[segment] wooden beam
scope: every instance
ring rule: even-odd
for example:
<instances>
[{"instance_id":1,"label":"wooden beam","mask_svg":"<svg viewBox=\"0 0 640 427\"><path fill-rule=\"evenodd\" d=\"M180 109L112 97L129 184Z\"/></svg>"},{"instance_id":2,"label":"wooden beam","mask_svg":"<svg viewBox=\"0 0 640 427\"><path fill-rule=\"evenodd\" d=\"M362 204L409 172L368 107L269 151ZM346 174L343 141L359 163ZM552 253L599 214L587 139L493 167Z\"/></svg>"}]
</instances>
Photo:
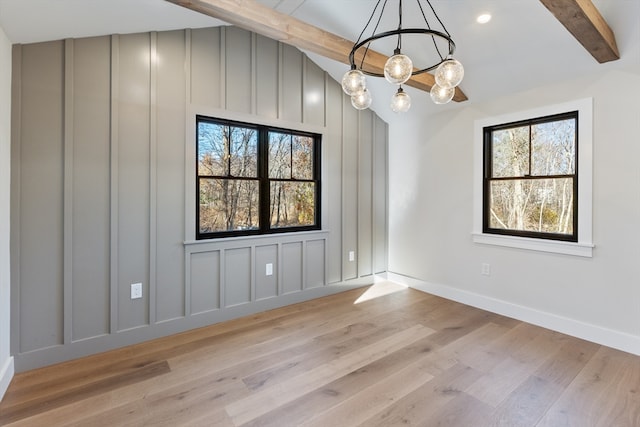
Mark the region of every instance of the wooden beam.
<instances>
[{"instance_id":1,"label":"wooden beam","mask_svg":"<svg viewBox=\"0 0 640 427\"><path fill-rule=\"evenodd\" d=\"M602 63L620 59L620 54L618 50L614 34L610 27L597 9L593 4L591 0L539 0L567 29L599 63Z\"/></svg>"},{"instance_id":2,"label":"wooden beam","mask_svg":"<svg viewBox=\"0 0 640 427\"><path fill-rule=\"evenodd\" d=\"M354 42L267 7L253 0L165 0L170 2L224 21L228 23L270 38L323 56L349 65L348 57ZM387 56L369 49L364 65L367 70L382 73ZM435 83L434 76L428 73L422 73L411 78L406 85L428 92ZM466 95L458 87L453 99L458 102L467 100Z\"/></svg>"}]
</instances>

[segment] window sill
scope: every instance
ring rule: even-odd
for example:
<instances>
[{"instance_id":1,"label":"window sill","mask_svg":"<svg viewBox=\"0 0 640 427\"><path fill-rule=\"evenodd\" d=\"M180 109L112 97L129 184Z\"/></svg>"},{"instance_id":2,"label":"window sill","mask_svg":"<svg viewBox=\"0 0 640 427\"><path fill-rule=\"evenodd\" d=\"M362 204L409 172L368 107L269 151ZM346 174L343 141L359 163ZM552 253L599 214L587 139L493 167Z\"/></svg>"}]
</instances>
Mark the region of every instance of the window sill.
<instances>
[{"instance_id":1,"label":"window sill","mask_svg":"<svg viewBox=\"0 0 640 427\"><path fill-rule=\"evenodd\" d=\"M329 230L311 230L309 231L285 232L279 233L254 235L248 236L234 236L219 238L196 240L187 240L183 242L185 247L209 246L226 247L233 247L248 241L253 242L262 242L259 244L265 244L282 243L320 239L327 238Z\"/></svg>"},{"instance_id":2,"label":"window sill","mask_svg":"<svg viewBox=\"0 0 640 427\"><path fill-rule=\"evenodd\" d=\"M555 241L543 239L526 238L511 236L493 235L474 232L472 234L473 242L475 243L516 248L544 252L561 254L584 257L592 257L594 245L590 243L578 242L579 243L569 242Z\"/></svg>"}]
</instances>

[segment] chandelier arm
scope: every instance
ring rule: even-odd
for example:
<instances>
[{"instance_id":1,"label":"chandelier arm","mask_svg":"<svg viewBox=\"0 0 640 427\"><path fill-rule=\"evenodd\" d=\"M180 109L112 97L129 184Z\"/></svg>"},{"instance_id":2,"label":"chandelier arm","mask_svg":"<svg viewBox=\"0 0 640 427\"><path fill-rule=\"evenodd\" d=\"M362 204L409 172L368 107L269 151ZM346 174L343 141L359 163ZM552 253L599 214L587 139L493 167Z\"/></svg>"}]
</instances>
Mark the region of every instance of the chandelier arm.
<instances>
[{"instance_id":1,"label":"chandelier arm","mask_svg":"<svg viewBox=\"0 0 640 427\"><path fill-rule=\"evenodd\" d=\"M375 7L374 8L372 13L363 29L357 39L356 43L359 43L366 30L373 19L374 16L382 0L378 0ZM384 6L383 4L382 13L383 11L384 13ZM387 1L388 0L385 0L385 6ZM381 20L378 20L378 25L380 21ZM377 29L377 24L376 27ZM374 31L375 33L375 28Z\"/></svg>"},{"instance_id":2,"label":"chandelier arm","mask_svg":"<svg viewBox=\"0 0 640 427\"><path fill-rule=\"evenodd\" d=\"M385 0L382 6L382 8L379 16L375 26L371 34L374 35L378 28L380 24L382 17L384 14L384 10L386 7L388 0ZM378 0L376 7L362 33L361 32L361 36L369 25L381 0ZM360 69L362 69L364 62L364 60L367 54L369 49L369 45L366 45L365 52L362 58L360 65ZM353 61L351 61L352 67L353 70ZM360 37L356 43L356 44L360 41Z\"/></svg>"},{"instance_id":3,"label":"chandelier arm","mask_svg":"<svg viewBox=\"0 0 640 427\"><path fill-rule=\"evenodd\" d=\"M421 3L420 0L417 0L417 3L421 12L428 29L432 29L431 28ZM432 34L432 41L434 45L436 51L442 62L443 59L444 60L442 53L441 53L434 36ZM444 31L450 38L450 35L444 26L443 27ZM435 16L435 10L434 12L433 7L431 8ZM436 14L436 18L437 18L440 23L440 21ZM431 6L430 2L429 5Z\"/></svg>"},{"instance_id":4,"label":"chandelier arm","mask_svg":"<svg viewBox=\"0 0 640 427\"><path fill-rule=\"evenodd\" d=\"M399 0L398 23L398 30L402 30L402 0ZM401 33L398 34L398 39L396 47L396 48L399 54L400 51L402 46Z\"/></svg>"},{"instance_id":5,"label":"chandelier arm","mask_svg":"<svg viewBox=\"0 0 640 427\"><path fill-rule=\"evenodd\" d=\"M386 37L390 37L402 34L425 34L434 37L439 37L447 41L449 45L449 55L453 55L455 48L455 44L449 35L442 32L430 29L416 28L409 28L405 29L401 29L388 31L375 34L368 38L354 45L349 55L349 61L352 69L356 69L355 60L355 54L362 46L367 45L376 40L381 39ZM361 62L360 71L365 74L377 77L384 77L384 74L370 71L362 69L362 65L365 61L366 54L368 50L368 45ZM412 72L412 76L430 71L438 67L445 59L441 59L441 61L433 65Z\"/></svg>"},{"instance_id":6,"label":"chandelier arm","mask_svg":"<svg viewBox=\"0 0 640 427\"><path fill-rule=\"evenodd\" d=\"M435 11L430 1L431 0L426 0L427 3L431 9L433 13L433 14L443 29L446 34L450 37L451 37L445 26ZM420 0L418 0L418 4L420 4Z\"/></svg>"}]
</instances>

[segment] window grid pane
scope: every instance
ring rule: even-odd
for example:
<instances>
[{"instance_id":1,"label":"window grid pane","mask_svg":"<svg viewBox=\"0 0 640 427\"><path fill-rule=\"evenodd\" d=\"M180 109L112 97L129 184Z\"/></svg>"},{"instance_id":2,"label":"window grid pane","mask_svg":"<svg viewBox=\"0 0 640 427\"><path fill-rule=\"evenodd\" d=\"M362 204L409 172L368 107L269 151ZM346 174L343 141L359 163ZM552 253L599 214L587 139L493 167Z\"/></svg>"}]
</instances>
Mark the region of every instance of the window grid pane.
<instances>
[{"instance_id":1,"label":"window grid pane","mask_svg":"<svg viewBox=\"0 0 640 427\"><path fill-rule=\"evenodd\" d=\"M313 178L313 139L310 137L297 135L293 137L292 152L292 178L309 180Z\"/></svg>"},{"instance_id":2,"label":"window grid pane","mask_svg":"<svg viewBox=\"0 0 640 427\"><path fill-rule=\"evenodd\" d=\"M532 126L532 170L531 175L538 176L561 175L569 175L575 173L575 168L576 126L575 119L563 120L540 124Z\"/></svg>"},{"instance_id":3,"label":"window grid pane","mask_svg":"<svg viewBox=\"0 0 640 427\"><path fill-rule=\"evenodd\" d=\"M236 177L258 177L257 129L235 127L230 127L230 175Z\"/></svg>"},{"instance_id":4,"label":"window grid pane","mask_svg":"<svg viewBox=\"0 0 640 427\"><path fill-rule=\"evenodd\" d=\"M496 229L573 235L573 178L557 178L555 179L532 179L492 181L490 185L490 216L489 227Z\"/></svg>"},{"instance_id":5,"label":"window grid pane","mask_svg":"<svg viewBox=\"0 0 640 427\"><path fill-rule=\"evenodd\" d=\"M492 141L492 177L523 177L529 173L529 126L494 131Z\"/></svg>"},{"instance_id":6,"label":"window grid pane","mask_svg":"<svg viewBox=\"0 0 640 427\"><path fill-rule=\"evenodd\" d=\"M253 230L259 228L258 216L259 202L259 180L242 180L218 178L201 178L199 190L200 198L199 202L200 216L200 223L199 227L201 233L217 232L239 230Z\"/></svg>"},{"instance_id":7,"label":"window grid pane","mask_svg":"<svg viewBox=\"0 0 640 427\"><path fill-rule=\"evenodd\" d=\"M228 175L228 164L227 160L228 152L228 127L223 125L207 122L199 122L197 130L198 156L198 174L209 176L224 176Z\"/></svg>"},{"instance_id":8,"label":"window grid pane","mask_svg":"<svg viewBox=\"0 0 640 427\"><path fill-rule=\"evenodd\" d=\"M315 221L315 184L311 182L277 181L272 181L270 185L270 224L271 228L299 227L313 225Z\"/></svg>"},{"instance_id":9,"label":"window grid pane","mask_svg":"<svg viewBox=\"0 0 640 427\"><path fill-rule=\"evenodd\" d=\"M291 157L292 135L276 132L269 132L269 178L274 179L291 179Z\"/></svg>"}]
</instances>

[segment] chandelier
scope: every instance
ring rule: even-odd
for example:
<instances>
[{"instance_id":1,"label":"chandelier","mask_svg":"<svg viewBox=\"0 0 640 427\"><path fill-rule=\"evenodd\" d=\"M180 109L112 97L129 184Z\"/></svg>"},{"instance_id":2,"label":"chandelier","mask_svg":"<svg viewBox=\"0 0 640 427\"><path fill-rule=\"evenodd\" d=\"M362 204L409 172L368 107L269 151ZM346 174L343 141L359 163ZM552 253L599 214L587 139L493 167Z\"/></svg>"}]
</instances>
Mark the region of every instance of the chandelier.
<instances>
[{"instance_id":1,"label":"chandelier","mask_svg":"<svg viewBox=\"0 0 640 427\"><path fill-rule=\"evenodd\" d=\"M342 80L343 91L350 96L353 107L360 110L368 108L373 99L366 85L365 75L383 77L390 83L399 86L391 101L391 109L395 112L407 112L411 105L411 97L403 90L402 85L413 76L434 70L435 83L430 90L430 96L435 104L445 104L451 101L455 93L455 89L463 79L464 69L461 63L453 58L456 45L435 11L429 0L415 0L425 24L425 28L403 28L403 1L399 0L397 29L377 32L383 17L388 0L378 0L371 15L349 54L350 69L344 76ZM420 46L431 46L432 52L428 53L430 64L423 68L415 68L411 59L402 52L403 35L406 38L417 35L431 40L427 43L421 42ZM373 42L383 39L390 40L396 44L392 54L386 62L383 72L365 67L367 55L372 55ZM423 2L428 6L439 27L434 27L429 23ZM369 30L372 36L362 38Z\"/></svg>"}]
</instances>

